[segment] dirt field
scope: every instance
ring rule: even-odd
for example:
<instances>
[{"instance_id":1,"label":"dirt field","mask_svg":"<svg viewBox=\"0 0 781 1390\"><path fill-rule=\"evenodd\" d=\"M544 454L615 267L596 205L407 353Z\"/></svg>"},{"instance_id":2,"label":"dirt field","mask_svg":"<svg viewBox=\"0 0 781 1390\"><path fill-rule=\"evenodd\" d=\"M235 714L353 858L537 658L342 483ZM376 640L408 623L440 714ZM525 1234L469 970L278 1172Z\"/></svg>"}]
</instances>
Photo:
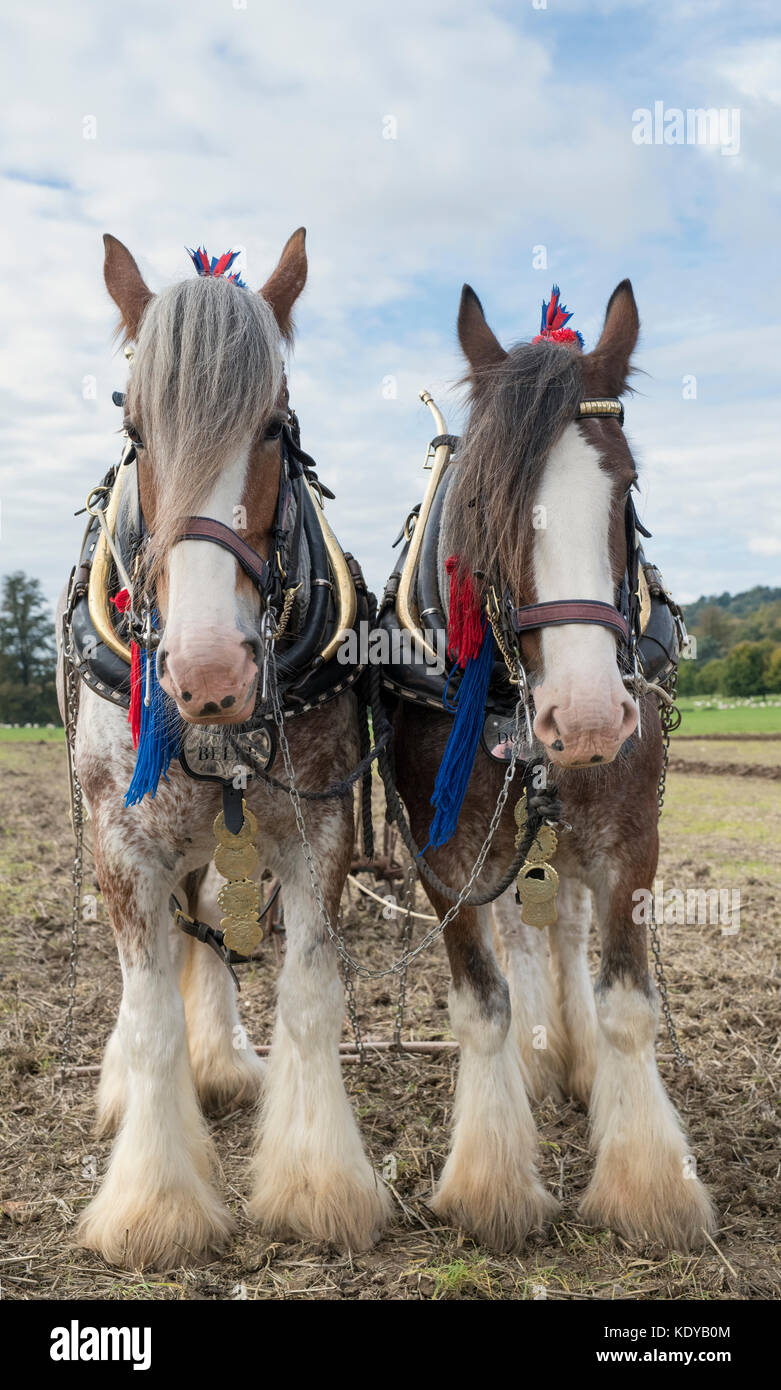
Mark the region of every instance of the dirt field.
<instances>
[{"instance_id":1,"label":"dirt field","mask_svg":"<svg viewBox=\"0 0 781 1390\"><path fill-rule=\"evenodd\" d=\"M610 1232L587 1229L575 1213L590 1171L586 1116L576 1105L538 1107L544 1181L563 1198L562 1217L553 1230L519 1257L493 1256L457 1231L440 1227L425 1202L446 1152L455 1063L452 1054L345 1066L345 1076L376 1166L394 1156L397 1225L373 1252L350 1258L323 1247L262 1239L243 1215L253 1118L242 1110L213 1122L228 1198L239 1219L239 1233L227 1255L217 1262L150 1275L123 1273L71 1245L72 1226L105 1166L109 1148L91 1135L95 1075L60 1075L59 1063L67 994L70 839L63 746L52 742L0 743L0 887L2 891L2 1080L0 1230L0 1281L4 1298L213 1299L343 1298L348 1299L680 1299L779 1297L778 1213L778 972L781 800L776 782L779 745L676 740L665 813L660 871L665 888L741 888L741 924L737 936L723 935L718 925L664 928L664 951L674 1012L684 1048L695 1061L694 1071L676 1071L665 1035L658 1041L663 1075L687 1123L693 1151L722 1213L717 1246L694 1258L628 1245ZM85 927L79 970L73 1062L96 1065L119 1004L119 971L109 928L100 924ZM410 974L406 1038L447 1039L447 975L441 943ZM399 951L398 928L354 896L345 913L351 949L370 964L388 963ZM273 946L265 943L262 963L242 970L242 1015L255 1042L269 1040L277 964ZM362 1023L370 1037L390 1037L394 1001L382 982L358 990Z\"/></svg>"}]
</instances>

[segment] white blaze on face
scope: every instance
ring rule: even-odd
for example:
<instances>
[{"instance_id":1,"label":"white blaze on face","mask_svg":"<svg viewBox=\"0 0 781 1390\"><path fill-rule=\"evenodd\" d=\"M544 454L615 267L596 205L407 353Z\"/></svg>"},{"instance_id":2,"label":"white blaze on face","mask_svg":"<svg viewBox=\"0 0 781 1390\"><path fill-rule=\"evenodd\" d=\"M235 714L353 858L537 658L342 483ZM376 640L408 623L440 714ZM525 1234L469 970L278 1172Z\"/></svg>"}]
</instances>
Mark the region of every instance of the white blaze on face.
<instances>
[{"instance_id":1,"label":"white blaze on face","mask_svg":"<svg viewBox=\"0 0 781 1390\"><path fill-rule=\"evenodd\" d=\"M600 466L600 456L574 423L568 426L549 455L535 502L544 525L534 532L533 570L538 603L582 598L612 604L615 598L609 547L613 484L609 473ZM572 624L541 628L543 679L535 691L535 733L549 747L558 740L564 748L551 754L560 763L610 761L636 724L636 710L623 685L617 668L616 634L596 624Z\"/></svg>"},{"instance_id":2,"label":"white blaze on face","mask_svg":"<svg viewBox=\"0 0 781 1390\"><path fill-rule=\"evenodd\" d=\"M168 559L167 608L164 637L165 670L161 683L177 701L183 714L192 717L204 717L203 706L215 706L207 712L227 718L248 717L245 711L253 697L252 692L257 669L242 629L256 627L253 613L241 611L236 589L236 560L226 549L212 542L189 540L175 544ZM232 463L223 469L203 507L202 514L233 528L236 508L243 495L249 459L249 446Z\"/></svg>"}]
</instances>

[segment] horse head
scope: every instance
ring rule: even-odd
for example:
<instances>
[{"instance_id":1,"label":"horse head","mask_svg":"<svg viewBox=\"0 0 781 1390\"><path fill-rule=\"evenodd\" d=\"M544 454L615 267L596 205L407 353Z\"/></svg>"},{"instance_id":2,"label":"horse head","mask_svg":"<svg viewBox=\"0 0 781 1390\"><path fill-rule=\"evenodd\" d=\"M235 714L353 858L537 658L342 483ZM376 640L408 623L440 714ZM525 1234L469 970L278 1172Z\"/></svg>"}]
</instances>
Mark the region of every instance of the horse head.
<instances>
[{"instance_id":1,"label":"horse head","mask_svg":"<svg viewBox=\"0 0 781 1390\"><path fill-rule=\"evenodd\" d=\"M557 605L542 612L540 625L530 630L520 623L518 640L532 684L536 711L533 729L553 762L566 767L610 763L637 727L638 709L622 678L629 668L628 649L620 634L617 597L627 567L626 506L637 473L619 418L579 418L580 403L589 398L617 398L625 391L640 324L631 286L627 279L618 286L608 304L603 331L594 350L585 354L572 331L544 333L535 341L504 350L490 328L474 290L464 286L458 322L459 339L469 365L470 411L447 521L446 545L457 553L482 585L508 595L516 613L537 604Z\"/></svg>"},{"instance_id":2,"label":"horse head","mask_svg":"<svg viewBox=\"0 0 781 1390\"><path fill-rule=\"evenodd\" d=\"M125 403L125 429L137 446L140 499L148 534L142 581L158 617L157 675L165 692L173 698L182 717L190 723L241 723L251 716L255 702L260 654L259 624L261 596L256 582L236 554L252 554L261 562L269 558L280 482L279 441L272 437L287 415L287 393L281 355L282 344L292 338L291 310L306 281L305 231L302 227L287 241L277 267L257 295L224 274L201 254L206 271L153 295L128 250L112 236L105 236L105 283L121 314L120 333L136 344ZM191 538L187 521L218 522L210 537Z\"/></svg>"}]
</instances>

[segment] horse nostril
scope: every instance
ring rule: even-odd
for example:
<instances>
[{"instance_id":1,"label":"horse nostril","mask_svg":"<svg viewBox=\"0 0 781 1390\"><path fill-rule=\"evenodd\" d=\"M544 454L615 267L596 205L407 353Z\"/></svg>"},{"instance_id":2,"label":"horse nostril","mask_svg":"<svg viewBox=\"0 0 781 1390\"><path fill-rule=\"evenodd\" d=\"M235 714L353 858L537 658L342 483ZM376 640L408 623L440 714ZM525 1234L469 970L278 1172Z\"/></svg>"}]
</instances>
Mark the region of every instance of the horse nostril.
<instances>
[{"instance_id":1,"label":"horse nostril","mask_svg":"<svg viewBox=\"0 0 781 1390\"><path fill-rule=\"evenodd\" d=\"M183 691L181 697L184 702L190 702L192 698L191 692L187 691Z\"/></svg>"},{"instance_id":2,"label":"horse nostril","mask_svg":"<svg viewBox=\"0 0 781 1390\"><path fill-rule=\"evenodd\" d=\"M235 696L231 695L226 695L220 702L221 707L224 709L228 708L235 704Z\"/></svg>"},{"instance_id":3,"label":"horse nostril","mask_svg":"<svg viewBox=\"0 0 781 1390\"><path fill-rule=\"evenodd\" d=\"M563 741L559 737L551 745L554 750L559 751L563 751L564 747Z\"/></svg>"}]
</instances>

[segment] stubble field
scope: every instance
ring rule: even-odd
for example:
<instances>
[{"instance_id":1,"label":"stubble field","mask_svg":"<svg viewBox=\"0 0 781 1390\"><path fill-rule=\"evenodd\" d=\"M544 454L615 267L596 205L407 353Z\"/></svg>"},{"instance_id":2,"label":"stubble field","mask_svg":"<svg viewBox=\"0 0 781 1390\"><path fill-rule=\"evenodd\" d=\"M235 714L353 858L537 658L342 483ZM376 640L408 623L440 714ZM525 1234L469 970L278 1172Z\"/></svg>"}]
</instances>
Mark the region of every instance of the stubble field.
<instances>
[{"instance_id":1,"label":"stubble field","mask_svg":"<svg viewBox=\"0 0 781 1390\"><path fill-rule=\"evenodd\" d=\"M561 1217L551 1231L517 1256L495 1255L457 1230L441 1227L426 1203L446 1155L456 1062L453 1053L396 1059L378 1053L364 1065L344 1064L346 1081L374 1164L392 1175L396 1224L370 1254L347 1255L324 1246L264 1239L243 1214L254 1128L252 1114L239 1109L211 1121L222 1170L222 1189L238 1220L238 1235L223 1258L152 1274L120 1271L72 1245L73 1227L107 1162L109 1146L93 1137L94 1072L62 1073L59 1066L67 1002L71 842L63 745L58 740L14 739L8 730L0 744L0 973L1 1114L0 1281L4 1298L246 1299L750 1299L779 1297L778 1213L779 891L781 884L781 741L675 739L662 832L661 878L665 889L741 889L741 916L738 934L724 934L718 924L664 927L663 946L674 1016L693 1070L676 1070L667 1037L659 1037L660 1070L687 1125L698 1168L713 1192L721 1218L715 1246L694 1257L628 1244L609 1231L588 1229L576 1215L591 1170L586 1113L574 1103L537 1106L543 1180L562 1200ZM97 922L82 927L72 1061L82 1067L96 1067L118 1008L121 976L102 903ZM410 972L405 1038L447 1040L447 967L440 942ZM399 923L385 921L380 908L354 892L343 913L351 950L370 965L388 964L399 952ZM264 942L261 960L242 970L241 1017L255 1043L269 1041L278 962L273 943ZM391 1037L395 987L382 982L359 986L359 1014L368 1039ZM95 887L88 857L85 890Z\"/></svg>"}]
</instances>

